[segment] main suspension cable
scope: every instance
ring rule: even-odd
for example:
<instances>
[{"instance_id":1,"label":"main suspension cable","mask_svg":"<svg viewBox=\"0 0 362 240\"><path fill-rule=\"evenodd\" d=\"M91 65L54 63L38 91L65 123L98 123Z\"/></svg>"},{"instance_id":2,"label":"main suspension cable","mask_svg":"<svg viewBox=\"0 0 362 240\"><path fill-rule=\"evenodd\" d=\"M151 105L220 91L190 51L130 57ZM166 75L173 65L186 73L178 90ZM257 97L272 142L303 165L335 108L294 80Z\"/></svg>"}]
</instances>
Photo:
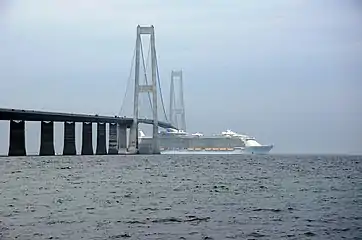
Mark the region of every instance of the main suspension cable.
<instances>
[{"instance_id":1,"label":"main suspension cable","mask_svg":"<svg viewBox=\"0 0 362 240\"><path fill-rule=\"evenodd\" d=\"M133 55L131 63L131 67L129 75L127 82L126 90L122 101L121 107L119 111L119 114L117 115L121 115L121 113L122 113L126 98L129 88L130 83L131 81L132 73L134 65L136 52L136 45L135 45L133 53Z\"/></svg>"}]
</instances>

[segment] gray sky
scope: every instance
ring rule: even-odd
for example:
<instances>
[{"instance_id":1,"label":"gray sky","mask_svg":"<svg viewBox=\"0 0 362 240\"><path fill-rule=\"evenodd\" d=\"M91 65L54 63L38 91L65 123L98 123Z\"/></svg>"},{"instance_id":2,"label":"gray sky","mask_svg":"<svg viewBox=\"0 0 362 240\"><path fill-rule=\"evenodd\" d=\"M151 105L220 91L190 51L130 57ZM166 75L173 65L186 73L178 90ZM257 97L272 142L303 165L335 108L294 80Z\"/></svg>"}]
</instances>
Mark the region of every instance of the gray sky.
<instances>
[{"instance_id":1,"label":"gray sky","mask_svg":"<svg viewBox=\"0 0 362 240\"><path fill-rule=\"evenodd\" d=\"M187 125L190 132L199 131L210 134L229 129L254 136L262 143L276 144L273 152L288 153L362 153L362 27L362 5L360 1L318 0L303 0L243 1L238 0L218 1L146 1L136 0L128 1L64 0L8 1L0 0L0 80L1 84L0 107L106 114L117 115L124 94L132 60L137 25L155 25L158 60L164 95L167 103L170 71L183 68ZM7 151L8 123L0 122L0 154ZM27 142L34 148L34 139Z\"/></svg>"}]
</instances>

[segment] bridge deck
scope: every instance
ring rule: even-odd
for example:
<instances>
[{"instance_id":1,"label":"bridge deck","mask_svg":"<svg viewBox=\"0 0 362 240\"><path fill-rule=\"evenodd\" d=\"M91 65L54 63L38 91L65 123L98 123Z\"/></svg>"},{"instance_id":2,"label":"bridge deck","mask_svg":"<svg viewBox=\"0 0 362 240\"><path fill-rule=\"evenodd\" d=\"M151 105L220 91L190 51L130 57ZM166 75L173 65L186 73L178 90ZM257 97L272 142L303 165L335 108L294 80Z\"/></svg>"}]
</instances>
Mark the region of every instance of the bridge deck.
<instances>
[{"instance_id":1,"label":"bridge deck","mask_svg":"<svg viewBox=\"0 0 362 240\"><path fill-rule=\"evenodd\" d=\"M133 118L122 117L116 116L104 116L84 114L63 113L57 112L36 111L32 110L10 109L0 108L0 120L14 120L35 121L39 121L70 122L95 122L114 123L118 123L129 126L133 123ZM170 124L165 122L159 121L158 125L163 128L175 128ZM139 123L153 124L153 119L138 119Z\"/></svg>"}]
</instances>

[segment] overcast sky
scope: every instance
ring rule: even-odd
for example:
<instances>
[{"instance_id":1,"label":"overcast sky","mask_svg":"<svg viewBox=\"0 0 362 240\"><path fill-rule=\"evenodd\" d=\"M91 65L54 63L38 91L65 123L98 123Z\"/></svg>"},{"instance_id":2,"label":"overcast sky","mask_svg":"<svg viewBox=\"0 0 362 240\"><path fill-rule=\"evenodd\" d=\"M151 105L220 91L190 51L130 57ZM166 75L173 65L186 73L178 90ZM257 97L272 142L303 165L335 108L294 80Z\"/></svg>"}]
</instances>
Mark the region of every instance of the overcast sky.
<instances>
[{"instance_id":1,"label":"overcast sky","mask_svg":"<svg viewBox=\"0 0 362 240\"><path fill-rule=\"evenodd\" d=\"M198 131L210 134L230 129L255 136L262 143L275 145L274 153L362 153L362 3L357 0L303 0L243 1L239 0L217 1L194 1L110 0L106 1L90 0L0 0L0 107L117 115L120 108L131 66L136 34L136 26L154 24L156 32L156 44L161 81L166 104L168 100L170 71L174 69L182 69L184 76L184 90L188 131L193 132ZM0 122L0 154L7 153L8 123ZM28 146L34 148L33 143L39 141L28 134Z\"/></svg>"}]
</instances>

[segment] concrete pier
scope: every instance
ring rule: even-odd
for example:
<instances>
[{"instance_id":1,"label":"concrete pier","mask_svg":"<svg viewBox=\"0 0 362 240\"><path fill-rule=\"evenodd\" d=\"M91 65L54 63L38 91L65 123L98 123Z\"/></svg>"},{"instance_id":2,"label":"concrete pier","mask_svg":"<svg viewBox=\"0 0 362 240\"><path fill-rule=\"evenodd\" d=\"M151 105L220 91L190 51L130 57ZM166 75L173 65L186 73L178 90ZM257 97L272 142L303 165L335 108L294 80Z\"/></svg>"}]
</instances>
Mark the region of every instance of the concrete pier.
<instances>
[{"instance_id":1,"label":"concrete pier","mask_svg":"<svg viewBox=\"0 0 362 240\"><path fill-rule=\"evenodd\" d=\"M109 126L109 145L108 154L118 154L117 143L117 124L115 123L110 123Z\"/></svg>"},{"instance_id":2,"label":"concrete pier","mask_svg":"<svg viewBox=\"0 0 362 240\"><path fill-rule=\"evenodd\" d=\"M127 150L127 127L126 125L122 125L118 124L117 126L118 138L118 154L125 154Z\"/></svg>"},{"instance_id":3,"label":"concrete pier","mask_svg":"<svg viewBox=\"0 0 362 240\"><path fill-rule=\"evenodd\" d=\"M99 155L105 155L107 154L106 143L106 124L104 123L97 123L97 143L96 154Z\"/></svg>"},{"instance_id":4,"label":"concrete pier","mask_svg":"<svg viewBox=\"0 0 362 240\"><path fill-rule=\"evenodd\" d=\"M51 121L42 121L41 124L41 137L40 150L39 154L40 156L44 156L55 155L54 144L54 123Z\"/></svg>"},{"instance_id":5,"label":"concrete pier","mask_svg":"<svg viewBox=\"0 0 362 240\"><path fill-rule=\"evenodd\" d=\"M63 151L63 155L76 155L75 135L75 122L64 122L64 142Z\"/></svg>"},{"instance_id":6,"label":"concrete pier","mask_svg":"<svg viewBox=\"0 0 362 240\"><path fill-rule=\"evenodd\" d=\"M82 127L82 147L81 154L84 155L93 155L92 135L92 123L90 122L83 122Z\"/></svg>"},{"instance_id":7,"label":"concrete pier","mask_svg":"<svg viewBox=\"0 0 362 240\"><path fill-rule=\"evenodd\" d=\"M26 156L25 135L25 121L19 120L21 121L10 120L10 140L8 156Z\"/></svg>"}]
</instances>

